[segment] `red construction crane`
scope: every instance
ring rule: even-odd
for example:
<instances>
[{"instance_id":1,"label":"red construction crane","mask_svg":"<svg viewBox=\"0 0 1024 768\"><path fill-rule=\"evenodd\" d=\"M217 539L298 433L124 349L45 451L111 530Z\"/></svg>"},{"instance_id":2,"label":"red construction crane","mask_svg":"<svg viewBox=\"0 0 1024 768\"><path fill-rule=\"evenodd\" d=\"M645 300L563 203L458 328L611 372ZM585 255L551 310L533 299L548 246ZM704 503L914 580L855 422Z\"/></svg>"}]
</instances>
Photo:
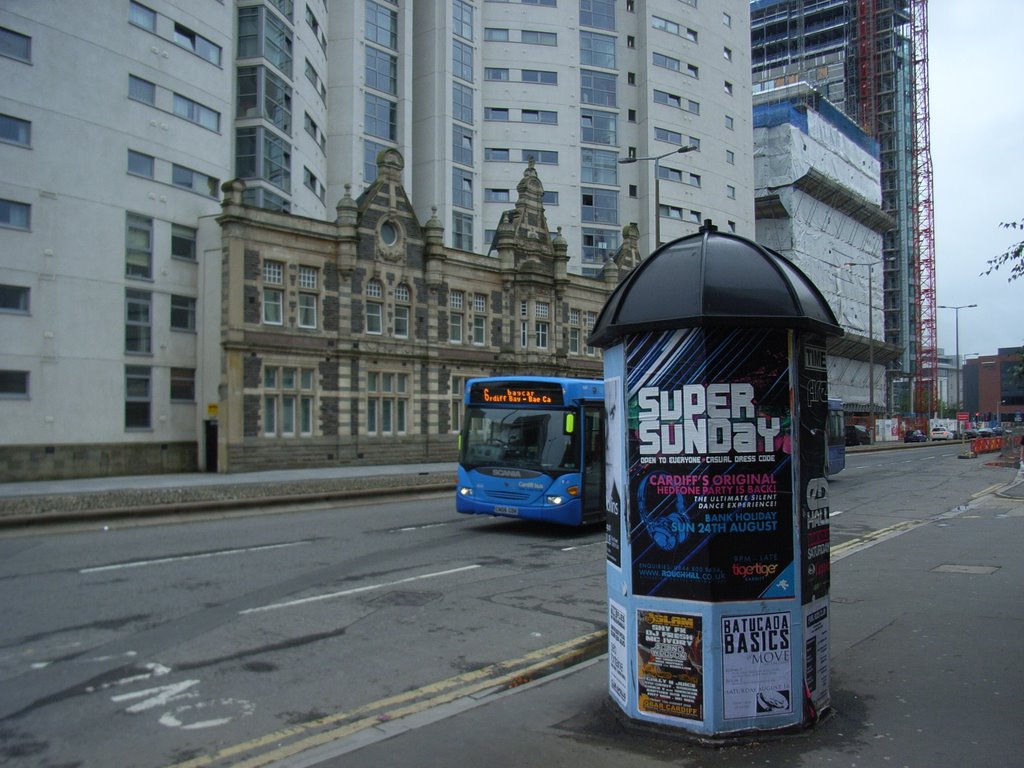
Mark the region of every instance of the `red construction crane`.
<instances>
[{"instance_id":1,"label":"red construction crane","mask_svg":"<svg viewBox=\"0 0 1024 768\"><path fill-rule=\"evenodd\" d=\"M877 115L877 85L876 62L877 57L876 42L876 0L858 0L856 21L857 27L857 78L858 97L857 101L860 127L870 136L876 139L878 134Z\"/></svg>"},{"instance_id":2,"label":"red construction crane","mask_svg":"<svg viewBox=\"0 0 1024 768\"><path fill-rule=\"evenodd\" d=\"M930 148L930 121L928 63L928 0L911 0L912 43L913 47L914 137L912 154L913 160L915 217L914 242L914 254L919 282L919 321L917 325L917 364L915 374L915 410L934 415L938 409L938 382L936 316L936 304L933 169Z\"/></svg>"}]
</instances>

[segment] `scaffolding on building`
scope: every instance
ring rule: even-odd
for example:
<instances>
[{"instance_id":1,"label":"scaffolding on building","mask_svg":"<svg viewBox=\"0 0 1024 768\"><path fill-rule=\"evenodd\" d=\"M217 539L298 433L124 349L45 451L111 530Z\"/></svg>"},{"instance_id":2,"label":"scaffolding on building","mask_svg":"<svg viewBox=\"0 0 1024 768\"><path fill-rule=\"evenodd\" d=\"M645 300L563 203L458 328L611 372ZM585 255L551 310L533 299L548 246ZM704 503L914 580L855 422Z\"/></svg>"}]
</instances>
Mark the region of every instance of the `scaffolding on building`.
<instances>
[{"instance_id":1,"label":"scaffolding on building","mask_svg":"<svg viewBox=\"0 0 1024 768\"><path fill-rule=\"evenodd\" d=\"M755 92L786 87L805 80L854 120L878 143L881 168L882 208L896 224L882 239L884 342L903 348L903 356L887 369L891 411L928 415L938 408L934 224L928 77L927 0L752 0L752 70Z\"/></svg>"}]
</instances>

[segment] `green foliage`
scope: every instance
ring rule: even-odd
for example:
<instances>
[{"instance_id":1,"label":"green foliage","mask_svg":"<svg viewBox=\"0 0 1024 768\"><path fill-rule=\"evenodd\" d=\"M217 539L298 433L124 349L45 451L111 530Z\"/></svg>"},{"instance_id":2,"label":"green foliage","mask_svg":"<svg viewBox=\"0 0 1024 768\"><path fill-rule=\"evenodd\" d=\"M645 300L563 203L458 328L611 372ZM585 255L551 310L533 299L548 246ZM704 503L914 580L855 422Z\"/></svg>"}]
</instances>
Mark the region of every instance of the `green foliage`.
<instances>
[{"instance_id":1,"label":"green foliage","mask_svg":"<svg viewBox=\"0 0 1024 768\"><path fill-rule=\"evenodd\" d=\"M1009 267L1010 271L1007 280L1011 281L1024 276L1024 240L1012 245L1001 254L987 261L988 269L981 275L988 275L1004 266ZM1005 222L999 223L1002 228L1024 231L1024 218L1019 221Z\"/></svg>"}]
</instances>

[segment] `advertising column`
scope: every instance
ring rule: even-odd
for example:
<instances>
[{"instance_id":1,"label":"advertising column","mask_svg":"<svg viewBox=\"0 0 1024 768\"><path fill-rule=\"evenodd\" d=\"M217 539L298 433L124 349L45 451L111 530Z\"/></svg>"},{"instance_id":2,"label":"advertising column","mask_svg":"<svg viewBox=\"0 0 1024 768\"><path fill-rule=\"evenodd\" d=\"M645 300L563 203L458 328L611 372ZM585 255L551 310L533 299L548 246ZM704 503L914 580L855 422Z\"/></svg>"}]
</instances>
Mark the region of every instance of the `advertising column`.
<instances>
[{"instance_id":1,"label":"advertising column","mask_svg":"<svg viewBox=\"0 0 1024 768\"><path fill-rule=\"evenodd\" d=\"M625 407L625 446L610 446L610 456L620 455L625 488L621 512L619 536L609 536L609 645L610 694L634 717L705 733L788 727L801 719L802 663L799 598L801 578L796 548L802 534L795 525L792 332L782 328L688 328L631 335L606 354L606 407L620 397ZM621 364L622 377L609 375Z\"/></svg>"},{"instance_id":2,"label":"advertising column","mask_svg":"<svg viewBox=\"0 0 1024 768\"><path fill-rule=\"evenodd\" d=\"M783 256L742 237L722 233L708 220L697 233L663 245L624 275L607 300L588 342L603 349L608 433L606 474L609 695L629 720L715 737L797 729L814 723L829 705L829 510L827 470L828 389L825 339L844 334L826 300L810 279Z\"/></svg>"}]
</instances>

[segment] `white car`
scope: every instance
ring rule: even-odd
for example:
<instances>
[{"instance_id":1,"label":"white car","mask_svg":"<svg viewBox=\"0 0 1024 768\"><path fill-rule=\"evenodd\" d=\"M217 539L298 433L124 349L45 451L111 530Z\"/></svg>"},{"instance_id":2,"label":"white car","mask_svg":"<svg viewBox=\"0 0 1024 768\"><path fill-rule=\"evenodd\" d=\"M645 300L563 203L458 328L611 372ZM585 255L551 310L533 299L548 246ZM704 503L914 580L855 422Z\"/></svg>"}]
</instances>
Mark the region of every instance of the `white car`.
<instances>
[{"instance_id":1,"label":"white car","mask_svg":"<svg viewBox=\"0 0 1024 768\"><path fill-rule=\"evenodd\" d=\"M931 440L953 440L953 434L947 429L940 427L936 427L931 430L930 434Z\"/></svg>"}]
</instances>

